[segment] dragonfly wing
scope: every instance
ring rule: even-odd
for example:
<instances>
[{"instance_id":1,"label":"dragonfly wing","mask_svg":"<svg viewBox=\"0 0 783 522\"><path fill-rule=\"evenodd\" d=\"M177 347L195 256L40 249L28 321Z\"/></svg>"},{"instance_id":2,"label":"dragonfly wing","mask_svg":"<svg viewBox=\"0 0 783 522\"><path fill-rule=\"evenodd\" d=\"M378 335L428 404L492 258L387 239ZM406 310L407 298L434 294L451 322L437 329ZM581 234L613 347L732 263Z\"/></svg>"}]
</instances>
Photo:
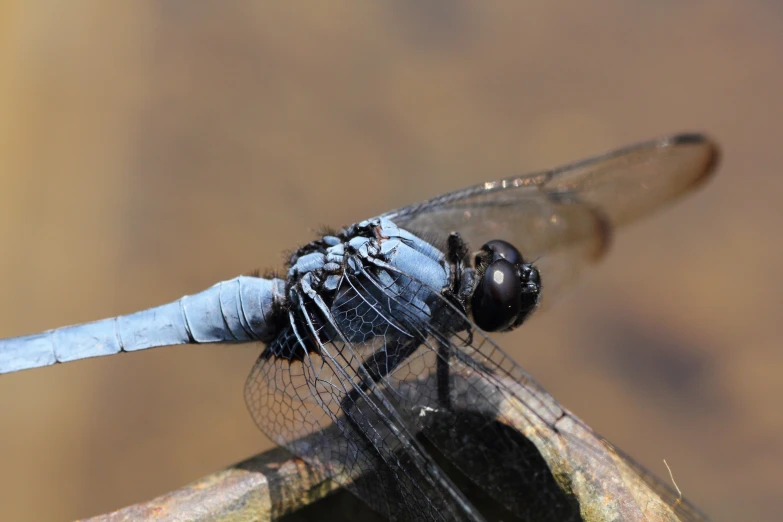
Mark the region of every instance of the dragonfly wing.
<instances>
[{"instance_id":1,"label":"dragonfly wing","mask_svg":"<svg viewBox=\"0 0 783 522\"><path fill-rule=\"evenodd\" d=\"M607 497L632 518L644 519L647 505L633 498L633 485L620 477L624 466L662 493L661 498L688 513L698 513L663 484L623 456L617 457L601 438L561 406L492 341L472 325L459 308L438 289L428 288L410 274L391 283L370 269L361 274L345 272L353 296L328 310L301 308L289 331L279 336L260 357L246 384L246 399L254 420L271 438L348 488L380 513L393 520L482 520L412 434L422 432L435 449L514 514L530 519L533 508L555 520L578 520L571 498L557 495L538 471L539 456L565 455L561 463L576 462L589 483L604 493L589 490L582 498L600 503ZM517 246L529 260L538 260L547 299L606 251L612 229L647 214L695 186L711 172L718 150L705 137L683 135L638 145L558 169L486 183L385 214L394 224L441 245L449 232L458 231L475 250L490 239L504 239ZM511 423L525 438L514 437L486 418ZM483 415L485 422L467 422L464 410ZM547 461L550 470L560 464Z\"/></svg>"},{"instance_id":2,"label":"dragonfly wing","mask_svg":"<svg viewBox=\"0 0 783 522\"><path fill-rule=\"evenodd\" d=\"M351 283L363 289L358 293L374 309L384 311L392 320L395 328L426 339L417 350L383 379L383 388L413 431L423 433L434 447L479 487L523 520L577 521L590 504L596 509L621 513L623 520L646 520L652 508L662 513L660 520L677 520L676 514L689 521L706 521L696 509L664 483L606 443L604 439L561 406L494 342L471 324L461 311L438 290L429 288L429 309L438 310L424 323L414 314L394 313L414 306L403 293L393 293L390 286L368 274L364 279L357 278ZM570 484L558 484L556 476L581 479ZM635 480L642 478L651 489L639 488ZM543 460L551 472L541 472ZM514 427L508 431L503 425Z\"/></svg>"},{"instance_id":3,"label":"dragonfly wing","mask_svg":"<svg viewBox=\"0 0 783 522\"><path fill-rule=\"evenodd\" d=\"M708 178L718 161L719 153L716 144L702 135L682 134L639 144L555 169L484 183L386 213L385 217L425 238L445 238L448 233L456 230L475 251L488 240L502 239L514 244L528 260L537 260L545 286L544 303L550 301L584 269L599 260L607 249L613 229L642 217L675 200Z\"/></svg>"},{"instance_id":4,"label":"dragonfly wing","mask_svg":"<svg viewBox=\"0 0 783 522\"><path fill-rule=\"evenodd\" d=\"M304 460L317 472L344 486L375 510L392 521L424 521L483 520L476 514L470 515L471 507L450 497L448 490L421 465L417 449L409 445L397 415L375 400L370 389L357 398L347 398L358 386L357 368L369 348L332 342L321 346L322 353L303 352L301 359L288 360L272 354L301 349L302 342L291 329L277 339L258 359L246 382L245 396L249 411L259 428L273 440ZM383 337L376 337L373 342L383 342ZM350 420L347 415L346 405L350 405Z\"/></svg>"},{"instance_id":5,"label":"dragonfly wing","mask_svg":"<svg viewBox=\"0 0 783 522\"><path fill-rule=\"evenodd\" d=\"M709 522L708 517L695 506L683 497L682 493L677 489L673 482L671 485L662 481L631 458L615 447L611 446L612 451L616 454L616 458L621 461L622 465L657 494L665 505L673 511L679 521L684 522Z\"/></svg>"}]
</instances>

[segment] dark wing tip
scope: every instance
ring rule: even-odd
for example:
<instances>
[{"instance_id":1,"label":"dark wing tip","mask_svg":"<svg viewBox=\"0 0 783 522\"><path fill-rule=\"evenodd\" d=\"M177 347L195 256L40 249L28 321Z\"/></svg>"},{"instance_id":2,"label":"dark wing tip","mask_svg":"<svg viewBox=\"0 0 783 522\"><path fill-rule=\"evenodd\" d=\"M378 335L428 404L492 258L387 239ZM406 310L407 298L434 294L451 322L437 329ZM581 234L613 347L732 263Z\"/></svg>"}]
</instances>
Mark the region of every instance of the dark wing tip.
<instances>
[{"instance_id":1,"label":"dark wing tip","mask_svg":"<svg viewBox=\"0 0 783 522\"><path fill-rule=\"evenodd\" d=\"M684 132L663 139L666 141L674 145L699 144L709 143L711 141L705 134L696 132Z\"/></svg>"},{"instance_id":2,"label":"dark wing tip","mask_svg":"<svg viewBox=\"0 0 783 522\"><path fill-rule=\"evenodd\" d=\"M693 181L689 188L695 188L699 186L712 176L720 163L722 157L722 153L720 147L717 142L705 134L696 132L685 132L667 137L662 140L661 146L678 147L698 147L703 149L704 159L703 165L700 173L694 177Z\"/></svg>"}]
</instances>

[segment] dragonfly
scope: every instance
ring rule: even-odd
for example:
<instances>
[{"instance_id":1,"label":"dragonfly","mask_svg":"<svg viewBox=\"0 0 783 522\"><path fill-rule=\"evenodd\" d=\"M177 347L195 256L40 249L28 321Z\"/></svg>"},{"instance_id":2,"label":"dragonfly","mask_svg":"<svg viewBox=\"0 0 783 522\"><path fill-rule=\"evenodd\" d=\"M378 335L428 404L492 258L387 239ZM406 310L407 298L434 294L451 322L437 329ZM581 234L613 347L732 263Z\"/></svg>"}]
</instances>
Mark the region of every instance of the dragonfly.
<instances>
[{"instance_id":1,"label":"dragonfly","mask_svg":"<svg viewBox=\"0 0 783 522\"><path fill-rule=\"evenodd\" d=\"M435 460L435 451L519 519L534 519L518 491L536 489L540 476L508 476L529 465L530 453L488 421L465 427L458 406L468 395L474 403L498 404L497 398L514 399L516 413L550 427L545 444L558 445L558 438L570 436L560 426L567 421L581 423L549 396L494 340L500 334L519 328L538 308L545 308L583 272L606 255L614 230L676 200L709 178L718 162L719 148L702 134L684 133L640 143L557 168L486 182L385 213L324 234L291 254L285 273L239 276L173 302L127 315L0 340L0 374L94 357L172 345L214 343L259 343L260 354L247 379L244 394L252 418L268 437L344 486L388 520L483 521L484 516ZM646 479L683 520L706 520L706 516L622 453L619 458ZM469 449L479 448L479 455L494 451L502 457L490 466ZM437 412L442 420L436 429L426 413ZM555 520L581 520L578 510Z\"/></svg>"}]
</instances>

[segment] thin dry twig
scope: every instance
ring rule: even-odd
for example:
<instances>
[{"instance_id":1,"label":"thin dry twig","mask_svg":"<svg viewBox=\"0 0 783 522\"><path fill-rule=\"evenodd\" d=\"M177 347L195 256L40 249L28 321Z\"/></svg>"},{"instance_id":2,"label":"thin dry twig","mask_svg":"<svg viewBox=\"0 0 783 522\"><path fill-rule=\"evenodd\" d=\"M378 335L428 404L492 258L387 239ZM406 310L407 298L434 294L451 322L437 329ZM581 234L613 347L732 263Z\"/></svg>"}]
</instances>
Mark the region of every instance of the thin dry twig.
<instances>
[{"instance_id":1,"label":"thin dry twig","mask_svg":"<svg viewBox=\"0 0 783 522\"><path fill-rule=\"evenodd\" d=\"M672 470L665 459L662 459L669 473L671 481L678 494L678 497L672 507L676 507L680 505L683 499L683 495L673 476Z\"/></svg>"}]
</instances>

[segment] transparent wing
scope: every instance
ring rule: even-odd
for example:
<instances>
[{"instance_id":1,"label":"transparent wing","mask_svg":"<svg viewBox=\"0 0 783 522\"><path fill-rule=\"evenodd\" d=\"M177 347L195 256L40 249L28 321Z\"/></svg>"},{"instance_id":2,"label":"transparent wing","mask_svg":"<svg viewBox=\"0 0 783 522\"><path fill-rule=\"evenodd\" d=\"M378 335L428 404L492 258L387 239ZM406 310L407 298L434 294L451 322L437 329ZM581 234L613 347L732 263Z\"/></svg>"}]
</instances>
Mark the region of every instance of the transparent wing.
<instances>
[{"instance_id":1,"label":"transparent wing","mask_svg":"<svg viewBox=\"0 0 783 522\"><path fill-rule=\"evenodd\" d=\"M666 485L603 440L538 386L501 348L474 326L439 290L428 288L408 275L391 283L371 269L359 274L345 274L353 296L324 315L323 310L310 307L301 311L308 316L306 329L297 334L295 326L276 340L258 360L246 383L246 398L251 413L260 429L327 476L332 477L390 520L482 520L451 477L432 465L434 455L440 455L506 510L505 520L580 521L586 510L613 510L623 520L648 520L651 514L670 513L654 520L675 520L673 513L690 522L708 520ZM648 483L659 495L638 497L638 480ZM340 332L329 331L328 323L345 325ZM418 442L412 434L424 435L427 445ZM394 268L379 264L379 269L393 274ZM351 342L327 340L340 337Z\"/></svg>"},{"instance_id":2,"label":"transparent wing","mask_svg":"<svg viewBox=\"0 0 783 522\"><path fill-rule=\"evenodd\" d=\"M322 472L345 485L377 511L393 520L482 520L464 496L433 462L430 454L440 454L515 516L524 520L579 520L586 507L580 503L596 500L595 510L616 508L622 520L643 519L654 510L677 514L682 520L703 521L707 519L665 484L617 451L554 400L436 289L427 288L407 274L406 285L383 283L374 270L345 276L355 298L331 310L313 306L312 300L292 314L291 329L270 345L256 364L247 381L246 398L251 414L262 431ZM658 209L707 178L718 158L717 147L706 138L694 135L680 135L634 146L558 169L486 183L384 214L395 223L438 245L452 231L457 231L474 249L491 239L504 239L517 246L528 259L537 260L545 286L545 301L570 281L580 269L598 260L607 249L612 229ZM642 481L660 493L657 500L635 498L635 481ZM557 482L564 476L582 478L566 485ZM428 447L412 436L423 433ZM377 265L376 269L393 273L395 268Z\"/></svg>"},{"instance_id":3,"label":"transparent wing","mask_svg":"<svg viewBox=\"0 0 783 522\"><path fill-rule=\"evenodd\" d=\"M417 281L416 295L428 292L429 309L434 311L426 323L415 320L416 314L404 312L415 304L408 298L409 292L398 292L376 278L369 277L352 282L362 290L357 293L374 309L383 310L398 329L425 340L405 361L383 378L382 385L413 431L423 433L435 448L468 477L521 520L577 521L588 508L576 504L554 477L559 471L570 478L580 476L586 485L571 484L572 491L581 504L595 501L597 509L607 509L606 504L615 501L622 520L648 520L651 513L660 516L654 520L668 520L666 513L676 515L679 520L692 522L707 521L706 517L674 490L610 444L561 406L496 344L478 329L438 291L425 288ZM657 494L640 496L640 479Z\"/></svg>"},{"instance_id":4,"label":"transparent wing","mask_svg":"<svg viewBox=\"0 0 783 522\"><path fill-rule=\"evenodd\" d=\"M708 517L695 506L685 499L668 484L662 481L616 447L612 446L612 450L619 455L623 462L633 474L641 480L661 497L677 516L680 521L685 522L708 522Z\"/></svg>"},{"instance_id":5,"label":"transparent wing","mask_svg":"<svg viewBox=\"0 0 783 522\"><path fill-rule=\"evenodd\" d=\"M607 249L613 229L651 213L685 194L708 178L719 160L718 146L704 135L680 134L631 146L555 169L497 180L439 196L430 200L383 214L396 224L425 238L442 237L453 231L459 232L472 248L477 249L489 239L504 239L514 244L527 259L537 260L547 290L543 295L544 302L557 295L581 270L599 260Z\"/></svg>"},{"instance_id":6,"label":"transparent wing","mask_svg":"<svg viewBox=\"0 0 783 522\"><path fill-rule=\"evenodd\" d=\"M448 494L452 486L444 486L442 478L434 478L422 461L425 457L406 437L398 415L358 386L361 380L357 372L367 350L375 352L386 343L386 337L380 334L357 348L338 342L320 343L320 353L302 351L300 359L289 359L272 354L299 352L304 345L302 339L290 328L274 342L258 359L246 382L245 396L249 411L259 428L273 440L304 460L317 472L343 485L378 512L393 521L430 521L483 520L462 505L465 501Z\"/></svg>"}]
</instances>

